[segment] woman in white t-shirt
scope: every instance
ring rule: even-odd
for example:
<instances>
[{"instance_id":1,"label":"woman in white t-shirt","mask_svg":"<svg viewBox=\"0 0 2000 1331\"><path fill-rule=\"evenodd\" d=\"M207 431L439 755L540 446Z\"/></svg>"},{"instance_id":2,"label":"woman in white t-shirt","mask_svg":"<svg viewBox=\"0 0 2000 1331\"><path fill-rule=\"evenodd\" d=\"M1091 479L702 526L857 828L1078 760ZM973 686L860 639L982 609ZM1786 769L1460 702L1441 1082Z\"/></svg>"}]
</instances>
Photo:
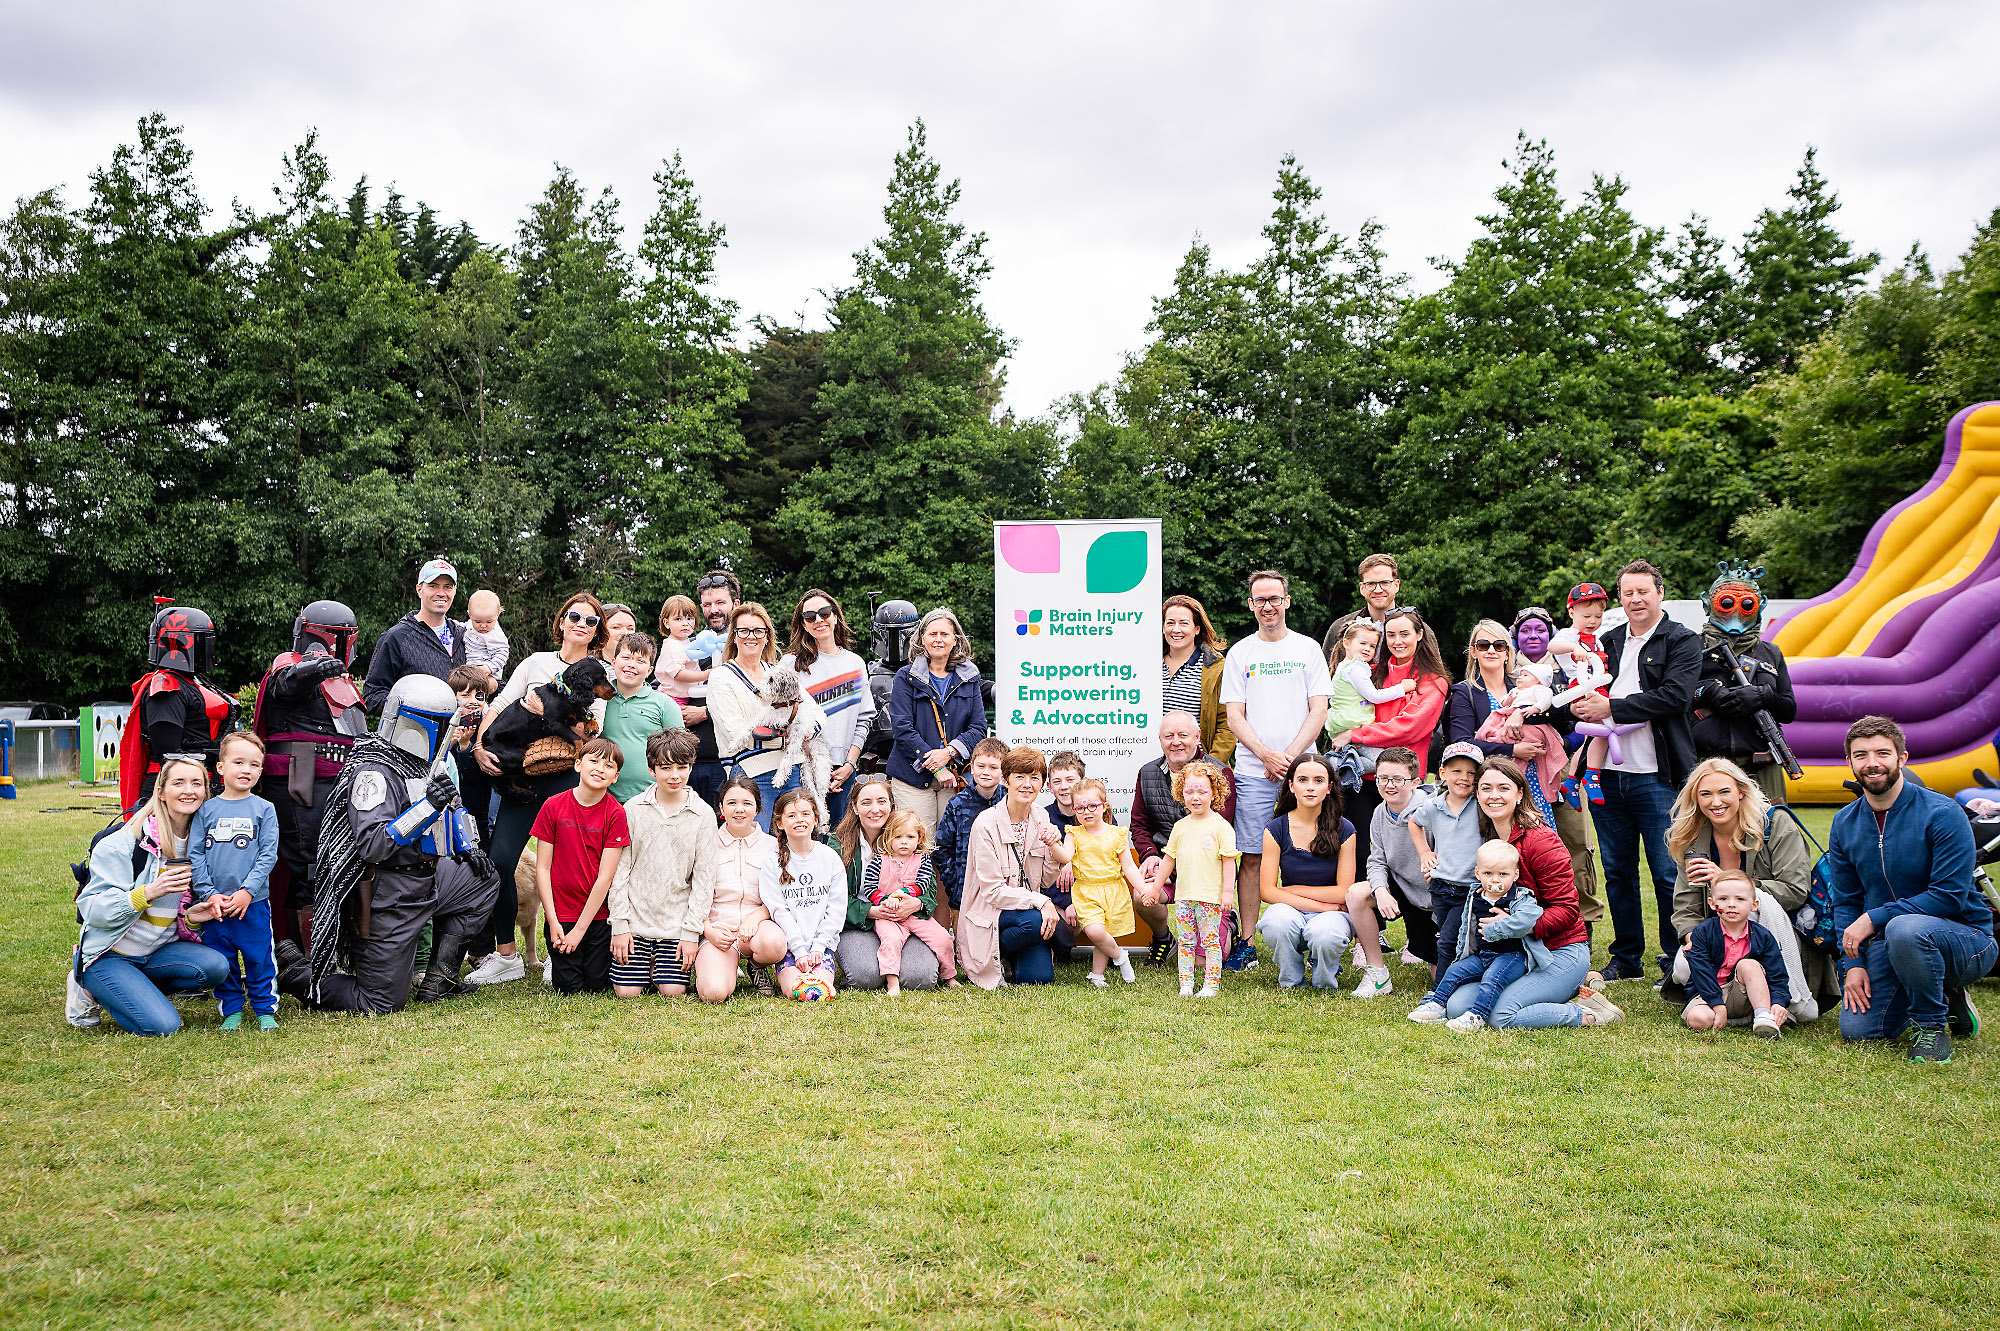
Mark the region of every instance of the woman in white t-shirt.
<instances>
[{"instance_id":1,"label":"woman in white t-shirt","mask_svg":"<svg viewBox=\"0 0 2000 1331\"><path fill-rule=\"evenodd\" d=\"M865 661L850 648L852 638L841 608L833 595L814 587L801 597L791 618L789 648L778 664L799 674L807 692L825 713L824 734L834 764L826 795L830 827L841 823L849 800L849 789L876 713Z\"/></svg>"}]
</instances>

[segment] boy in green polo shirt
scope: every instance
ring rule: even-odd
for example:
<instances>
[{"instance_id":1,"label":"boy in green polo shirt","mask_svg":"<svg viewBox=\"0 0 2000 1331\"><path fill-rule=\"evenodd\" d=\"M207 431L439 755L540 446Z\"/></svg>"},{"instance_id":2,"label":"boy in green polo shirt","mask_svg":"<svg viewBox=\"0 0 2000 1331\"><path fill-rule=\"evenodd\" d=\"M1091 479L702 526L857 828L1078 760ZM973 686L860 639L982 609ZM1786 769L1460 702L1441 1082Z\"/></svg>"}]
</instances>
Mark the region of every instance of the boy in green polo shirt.
<instances>
[{"instance_id":1,"label":"boy in green polo shirt","mask_svg":"<svg viewBox=\"0 0 2000 1331\"><path fill-rule=\"evenodd\" d=\"M651 687L651 668L655 653L654 640L644 633L632 632L617 640L611 669L618 692L606 702L600 733L619 745L625 761L610 792L621 804L639 795L653 784L645 760L647 740L658 731L685 728L679 705L671 698Z\"/></svg>"}]
</instances>

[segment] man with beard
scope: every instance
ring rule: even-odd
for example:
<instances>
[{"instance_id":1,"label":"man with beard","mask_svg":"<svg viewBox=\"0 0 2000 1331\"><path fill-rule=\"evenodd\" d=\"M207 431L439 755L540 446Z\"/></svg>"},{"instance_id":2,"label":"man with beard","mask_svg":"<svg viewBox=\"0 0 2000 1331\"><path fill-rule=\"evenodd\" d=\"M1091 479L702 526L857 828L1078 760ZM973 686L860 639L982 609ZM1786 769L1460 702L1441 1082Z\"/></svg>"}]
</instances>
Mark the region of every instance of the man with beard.
<instances>
[{"instance_id":1,"label":"man with beard","mask_svg":"<svg viewBox=\"0 0 2000 1331\"><path fill-rule=\"evenodd\" d=\"M697 602L706 627L690 640L687 650L691 661L698 665L707 660L711 666L725 657L730 619L741 599L741 585L736 576L722 569L705 574L696 584ZM720 787L728 775L719 755L714 726L707 707L706 683L689 687L692 704L681 709L684 724L697 739L698 749L688 786L711 807L718 807Z\"/></svg>"},{"instance_id":2,"label":"man with beard","mask_svg":"<svg viewBox=\"0 0 2000 1331\"><path fill-rule=\"evenodd\" d=\"M1990 970L2000 947L1992 931L1992 914L1974 885L1975 845L1964 811L1952 800L1905 778L1906 744L1902 729L1889 718L1867 715L1848 727L1844 749L1863 797L1840 810L1833 820L1828 855L1834 927L1839 930L1844 989L1839 1025L1844 1040L1892 1040L1914 1027L1909 1062L1951 1062L1952 1039L1976 1035L1980 1021L1966 989Z\"/></svg>"}]
</instances>

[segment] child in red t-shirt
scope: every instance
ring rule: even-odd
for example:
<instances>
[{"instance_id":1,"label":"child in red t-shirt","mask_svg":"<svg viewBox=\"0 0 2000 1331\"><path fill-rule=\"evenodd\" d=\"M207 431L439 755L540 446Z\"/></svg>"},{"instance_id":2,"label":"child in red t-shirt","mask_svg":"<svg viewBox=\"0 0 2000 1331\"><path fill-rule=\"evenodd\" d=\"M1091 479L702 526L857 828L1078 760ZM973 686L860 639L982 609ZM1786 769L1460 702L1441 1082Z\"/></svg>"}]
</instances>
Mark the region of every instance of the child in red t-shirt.
<instances>
[{"instance_id":1,"label":"child in red t-shirt","mask_svg":"<svg viewBox=\"0 0 2000 1331\"><path fill-rule=\"evenodd\" d=\"M539 844L535 876L546 922L553 986L559 993L604 992L611 990L611 933L606 898L624 847L630 844L625 810L609 793L622 765L622 752L615 742L598 736L582 746L577 759L578 787L547 799L536 816L531 835Z\"/></svg>"}]
</instances>

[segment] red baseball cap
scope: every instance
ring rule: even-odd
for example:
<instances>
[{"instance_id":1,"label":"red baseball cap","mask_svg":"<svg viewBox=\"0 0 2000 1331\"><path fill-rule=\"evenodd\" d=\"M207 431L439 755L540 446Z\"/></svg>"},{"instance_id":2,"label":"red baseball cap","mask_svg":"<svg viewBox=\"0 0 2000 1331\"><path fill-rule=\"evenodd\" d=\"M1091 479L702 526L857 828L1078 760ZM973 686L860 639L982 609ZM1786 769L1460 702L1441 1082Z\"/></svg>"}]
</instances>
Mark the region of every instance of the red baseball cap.
<instances>
[{"instance_id":1,"label":"red baseball cap","mask_svg":"<svg viewBox=\"0 0 2000 1331\"><path fill-rule=\"evenodd\" d=\"M1565 608L1573 608L1580 604L1594 600L1600 600L1609 604L1612 599L1602 586L1593 582L1586 582L1574 586L1569 592Z\"/></svg>"}]
</instances>

